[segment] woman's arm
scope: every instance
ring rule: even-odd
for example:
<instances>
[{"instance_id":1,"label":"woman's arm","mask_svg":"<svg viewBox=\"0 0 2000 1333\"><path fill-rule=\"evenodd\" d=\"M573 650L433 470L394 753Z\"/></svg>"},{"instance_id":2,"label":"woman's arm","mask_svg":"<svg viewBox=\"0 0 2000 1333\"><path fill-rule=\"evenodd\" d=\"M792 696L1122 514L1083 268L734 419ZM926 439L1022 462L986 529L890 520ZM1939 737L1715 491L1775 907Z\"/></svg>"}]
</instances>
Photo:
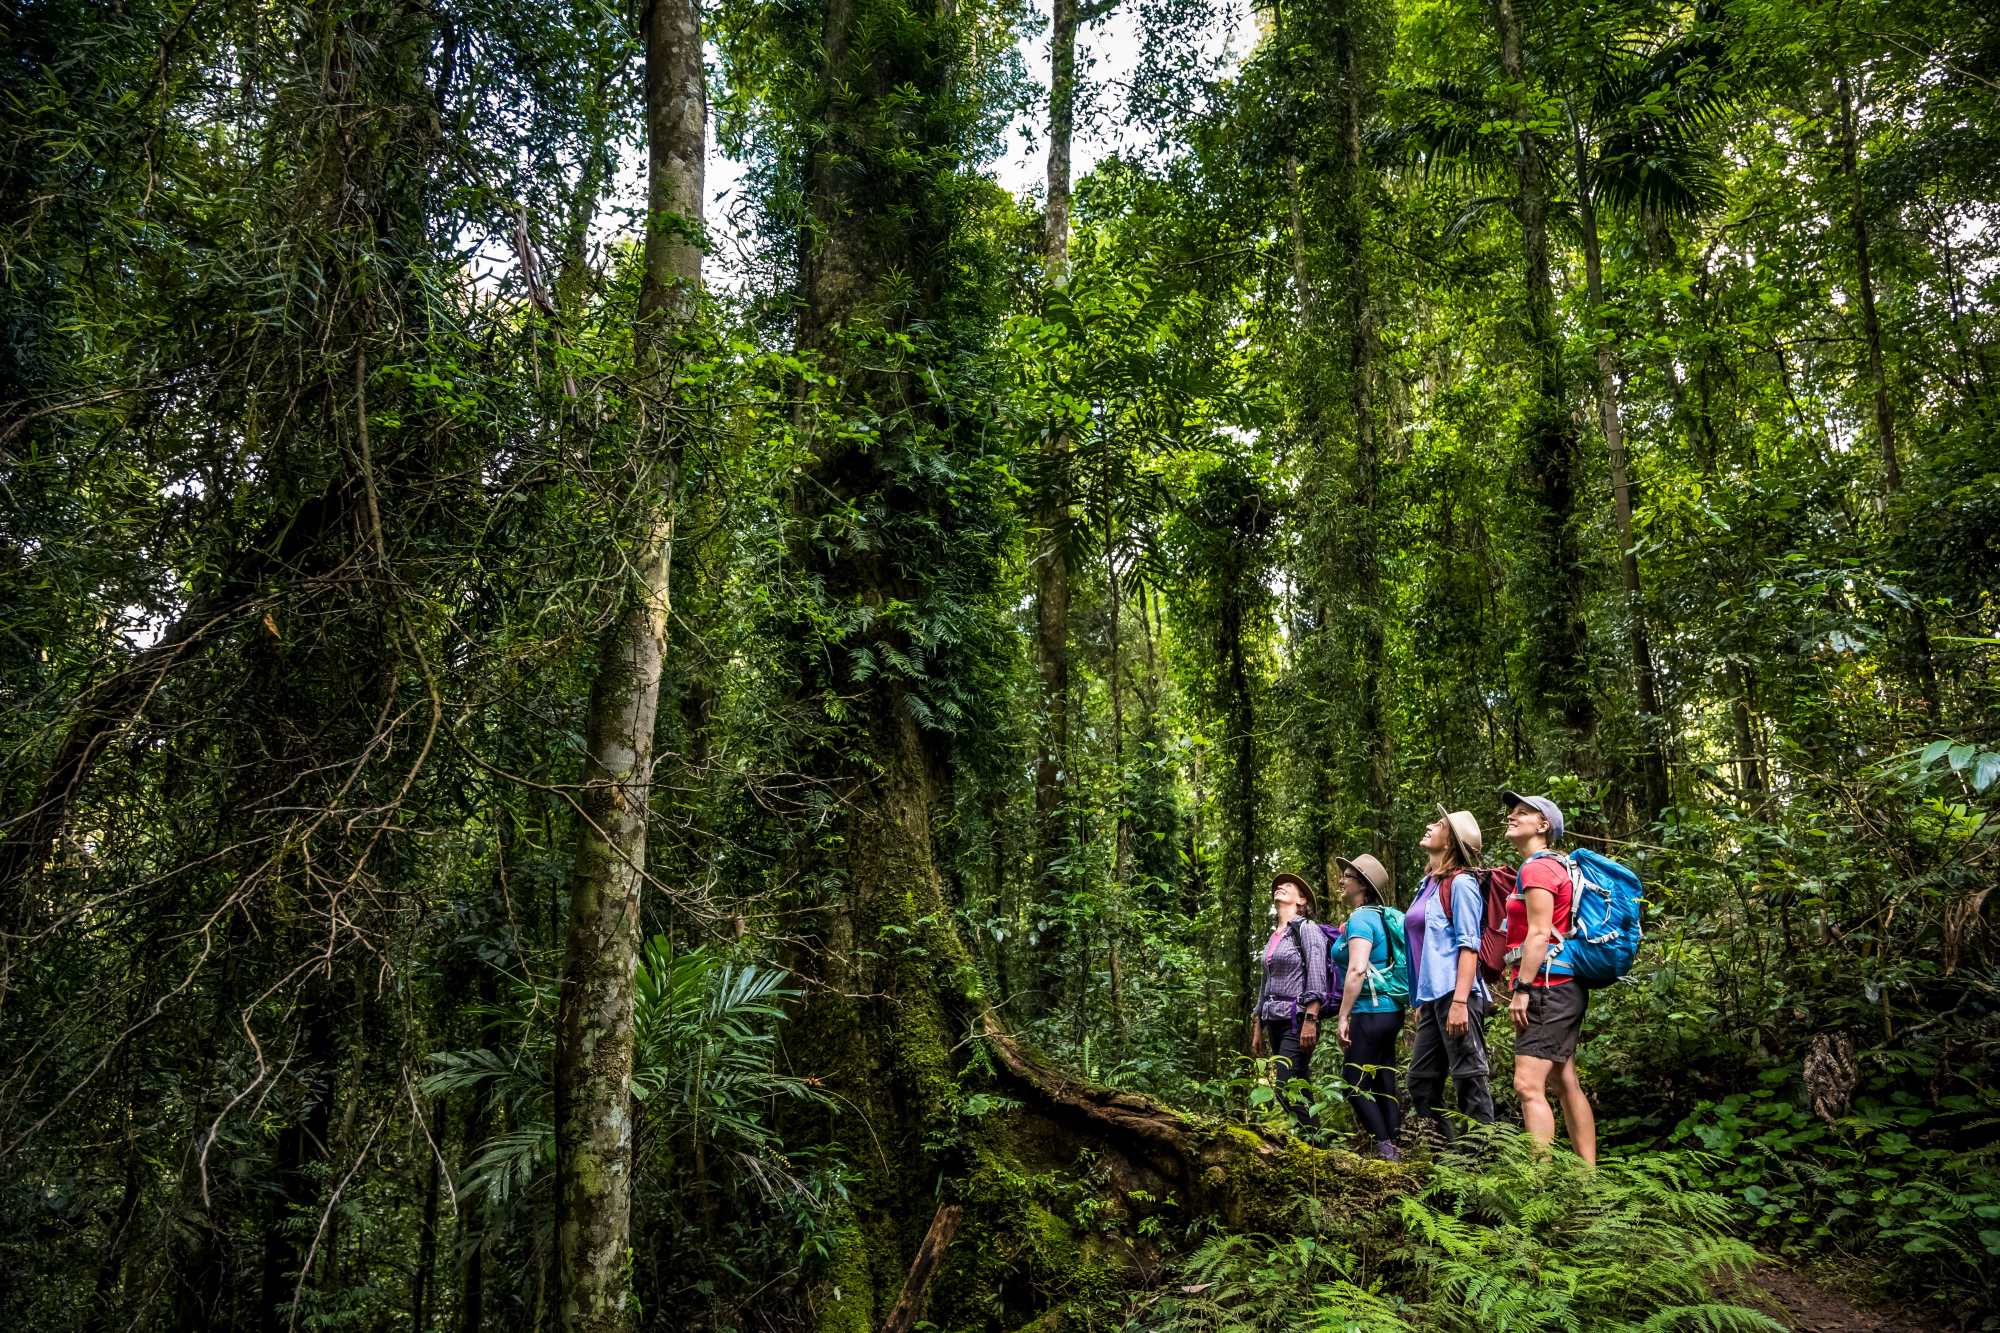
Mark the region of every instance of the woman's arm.
<instances>
[{"instance_id":1,"label":"woman's arm","mask_svg":"<svg viewBox=\"0 0 2000 1333\"><path fill-rule=\"evenodd\" d=\"M1350 934L1348 946L1349 955L1338 1018L1338 1037L1343 1046L1350 1042L1350 1015L1361 986L1365 984L1372 943L1369 939Z\"/></svg>"},{"instance_id":2,"label":"woman's arm","mask_svg":"<svg viewBox=\"0 0 2000 1333\"><path fill-rule=\"evenodd\" d=\"M1470 875L1459 875L1443 890L1452 893L1452 933L1457 951L1454 992L1446 1014L1446 1031L1453 1036L1463 1035L1469 1028L1469 997L1476 986L1479 944L1484 909L1474 880L1474 887L1460 891L1459 880L1473 880Z\"/></svg>"},{"instance_id":3,"label":"woman's arm","mask_svg":"<svg viewBox=\"0 0 2000 1333\"><path fill-rule=\"evenodd\" d=\"M1307 921L1301 925L1298 936L1303 973L1300 1007L1303 1011L1299 1037L1302 1051L1308 1051L1316 1044L1318 1037L1317 1025L1319 1012L1327 989L1327 940L1317 923Z\"/></svg>"},{"instance_id":4,"label":"woman's arm","mask_svg":"<svg viewBox=\"0 0 2000 1333\"><path fill-rule=\"evenodd\" d=\"M1527 923L1510 1001L1510 1016L1518 1031L1527 1027L1529 986L1544 966L1554 934L1553 917L1555 898L1552 889L1537 886L1523 888Z\"/></svg>"},{"instance_id":5,"label":"woman's arm","mask_svg":"<svg viewBox=\"0 0 2000 1333\"><path fill-rule=\"evenodd\" d=\"M1299 932L1299 944L1302 951L1303 978L1300 1007L1308 1014L1316 1017L1328 990L1328 942L1325 933L1317 923L1308 921L1303 924Z\"/></svg>"}]
</instances>

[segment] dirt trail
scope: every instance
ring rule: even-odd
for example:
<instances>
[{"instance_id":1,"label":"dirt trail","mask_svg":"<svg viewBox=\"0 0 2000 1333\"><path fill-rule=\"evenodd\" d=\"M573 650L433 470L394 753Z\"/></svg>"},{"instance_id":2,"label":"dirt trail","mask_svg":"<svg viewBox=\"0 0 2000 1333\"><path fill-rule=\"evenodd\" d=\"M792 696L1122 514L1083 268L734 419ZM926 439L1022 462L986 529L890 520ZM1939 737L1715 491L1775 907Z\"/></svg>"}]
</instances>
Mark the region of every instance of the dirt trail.
<instances>
[{"instance_id":1,"label":"dirt trail","mask_svg":"<svg viewBox=\"0 0 2000 1333\"><path fill-rule=\"evenodd\" d=\"M1744 1281L1744 1297L1799 1333L1939 1333L1943 1325L1938 1318L1920 1319L1903 1311L1862 1308L1808 1274L1773 1262L1758 1269Z\"/></svg>"}]
</instances>

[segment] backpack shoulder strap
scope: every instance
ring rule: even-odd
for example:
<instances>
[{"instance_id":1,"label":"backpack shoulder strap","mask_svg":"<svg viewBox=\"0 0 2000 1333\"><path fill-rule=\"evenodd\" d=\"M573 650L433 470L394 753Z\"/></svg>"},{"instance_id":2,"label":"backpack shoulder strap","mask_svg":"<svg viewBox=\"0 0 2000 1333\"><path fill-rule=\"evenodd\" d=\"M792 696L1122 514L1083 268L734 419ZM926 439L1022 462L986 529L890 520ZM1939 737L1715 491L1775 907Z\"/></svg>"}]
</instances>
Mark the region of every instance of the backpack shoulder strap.
<instances>
[{"instance_id":1,"label":"backpack shoulder strap","mask_svg":"<svg viewBox=\"0 0 2000 1333\"><path fill-rule=\"evenodd\" d=\"M1398 954L1397 937L1401 932L1391 929L1386 911L1380 904L1373 907L1384 941L1384 945L1387 956L1383 961L1383 965L1393 965Z\"/></svg>"},{"instance_id":2,"label":"backpack shoulder strap","mask_svg":"<svg viewBox=\"0 0 2000 1333\"><path fill-rule=\"evenodd\" d=\"M1452 924L1453 915L1451 902L1456 879L1462 875L1470 877L1475 881L1475 892L1483 892L1485 886L1484 869L1465 868L1454 872L1447 876L1437 878L1437 899L1442 904L1444 921L1448 927Z\"/></svg>"},{"instance_id":3,"label":"backpack shoulder strap","mask_svg":"<svg viewBox=\"0 0 2000 1333\"><path fill-rule=\"evenodd\" d=\"M1579 877L1576 865L1568 855L1550 849L1533 853L1521 863L1524 871L1526 866L1537 860L1545 858L1556 860L1573 882Z\"/></svg>"}]
</instances>

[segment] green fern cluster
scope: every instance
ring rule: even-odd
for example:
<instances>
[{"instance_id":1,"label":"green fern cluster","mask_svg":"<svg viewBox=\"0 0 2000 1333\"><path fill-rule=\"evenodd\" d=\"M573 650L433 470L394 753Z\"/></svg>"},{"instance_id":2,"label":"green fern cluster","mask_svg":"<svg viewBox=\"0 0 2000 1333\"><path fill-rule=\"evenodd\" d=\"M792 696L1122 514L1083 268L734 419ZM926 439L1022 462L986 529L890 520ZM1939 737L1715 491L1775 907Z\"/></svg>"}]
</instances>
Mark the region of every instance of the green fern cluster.
<instances>
[{"instance_id":1,"label":"green fern cluster","mask_svg":"<svg viewBox=\"0 0 2000 1333\"><path fill-rule=\"evenodd\" d=\"M1425 1190L1403 1202L1401 1212L1410 1243L1406 1255L1422 1272L1428 1293L1422 1327L1483 1333L1584 1329L1612 1332L1779 1330L1784 1326L1753 1310L1715 1298L1716 1282L1745 1272L1758 1259L1752 1246L1728 1233L1729 1206L1724 1197L1690 1187L1684 1167L1676 1155L1650 1154L1610 1161L1593 1170L1568 1153L1545 1153L1518 1132L1492 1131L1472 1145L1481 1158L1476 1166L1439 1162Z\"/></svg>"},{"instance_id":2,"label":"green fern cluster","mask_svg":"<svg viewBox=\"0 0 2000 1333\"><path fill-rule=\"evenodd\" d=\"M1783 1333L1783 1325L1754 1310L1717 1298L1717 1283L1742 1273L1758 1260L1754 1248L1729 1234L1730 1208L1724 1197L1691 1187L1681 1154L1645 1154L1613 1161L1592 1170L1567 1153L1548 1154L1516 1131L1495 1129L1467 1141L1468 1157L1433 1164L1424 1187L1399 1205L1399 1243L1365 1263L1335 1235L1278 1238L1227 1234L1212 1237L1176 1266L1171 1284L1140 1299L1125 1327L1170 1333L1262 1333L1266 1330L1302 1330L1306 1333L1570 1333Z\"/></svg>"},{"instance_id":3,"label":"green fern cluster","mask_svg":"<svg viewBox=\"0 0 2000 1333\"><path fill-rule=\"evenodd\" d=\"M1178 1333L1407 1333L1414 1327L1402 1317L1408 1307L1394 1296L1360 1285L1354 1252L1332 1241L1303 1236L1284 1238L1224 1233L1210 1238L1176 1267L1174 1283L1141 1301L1129 1316L1126 1329Z\"/></svg>"},{"instance_id":4,"label":"green fern cluster","mask_svg":"<svg viewBox=\"0 0 2000 1333\"><path fill-rule=\"evenodd\" d=\"M768 1113L778 1097L824 1102L826 1097L806 1081L776 1072L773 1058L782 1000L795 993L782 988L788 974L703 948L676 950L664 935L646 942L635 973L633 1097L650 1105L648 1152L669 1155L700 1139L722 1146L760 1184L791 1177L776 1167L784 1155ZM509 1002L479 1010L496 1039L489 1047L432 1053L424 1090L434 1095L483 1087L503 1127L485 1139L459 1185L499 1208L546 1177L555 1164L552 1029L558 1002L553 984L522 981Z\"/></svg>"}]
</instances>

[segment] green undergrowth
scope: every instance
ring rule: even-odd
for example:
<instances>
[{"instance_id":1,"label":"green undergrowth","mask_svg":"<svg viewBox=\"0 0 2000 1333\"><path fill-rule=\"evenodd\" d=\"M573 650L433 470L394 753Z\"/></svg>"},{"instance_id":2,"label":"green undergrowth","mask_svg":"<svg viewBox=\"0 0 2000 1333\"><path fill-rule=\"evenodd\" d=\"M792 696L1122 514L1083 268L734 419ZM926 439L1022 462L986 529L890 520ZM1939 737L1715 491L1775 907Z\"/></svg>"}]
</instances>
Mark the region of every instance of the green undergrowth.
<instances>
[{"instance_id":1,"label":"green undergrowth","mask_svg":"<svg viewBox=\"0 0 2000 1333\"><path fill-rule=\"evenodd\" d=\"M1701 1102L1674 1130L1674 1139L1705 1150L1691 1159L1693 1180L1739 1202L1752 1234L1764 1247L1794 1255L1838 1255L1873 1273L1903 1303L1992 1310L2000 1307L2000 1162L1993 1139L1994 1116L1988 1104L1969 1094L1947 1095L1930 1107L1888 1075L1868 1079L1848 1110L1827 1122L1807 1109L1798 1065L1765 1070L1754 1088Z\"/></svg>"},{"instance_id":2,"label":"green undergrowth","mask_svg":"<svg viewBox=\"0 0 2000 1333\"><path fill-rule=\"evenodd\" d=\"M1582 1329L1612 1333L1783 1329L1772 1320L1719 1294L1758 1260L1753 1247L1733 1233L1737 1219L1729 1199L1692 1183L1699 1165L1686 1154L1642 1154L1610 1160L1593 1171L1568 1153L1541 1154L1517 1132L1495 1131L1415 1171L1420 1183L1371 1225L1325 1209L1301 1208L1299 1231L1289 1235L1222 1233L1207 1236L1168 1264L1150 1290L1131 1299L1117 1327L1166 1333L1255 1333L1266 1330L1348 1333L1435 1330L1495 1333Z\"/></svg>"}]
</instances>

